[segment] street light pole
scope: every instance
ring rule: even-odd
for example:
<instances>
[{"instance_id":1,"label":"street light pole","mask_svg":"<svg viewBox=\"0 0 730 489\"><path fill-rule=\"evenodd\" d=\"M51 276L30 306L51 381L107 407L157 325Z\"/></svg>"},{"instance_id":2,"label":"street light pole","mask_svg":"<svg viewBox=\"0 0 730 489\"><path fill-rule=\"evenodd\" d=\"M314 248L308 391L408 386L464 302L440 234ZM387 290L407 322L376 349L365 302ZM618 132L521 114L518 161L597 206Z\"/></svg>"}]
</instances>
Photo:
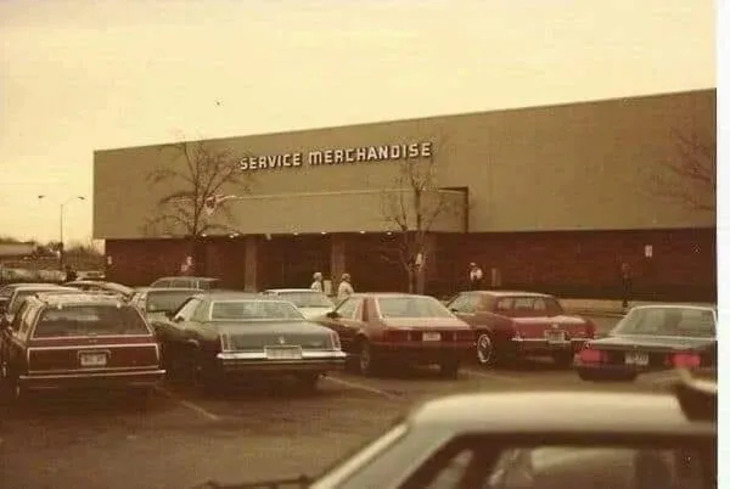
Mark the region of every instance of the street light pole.
<instances>
[{"instance_id":1,"label":"street light pole","mask_svg":"<svg viewBox=\"0 0 730 489\"><path fill-rule=\"evenodd\" d=\"M65 250L64 241L64 219L65 209L66 205L76 200L84 201L86 197L82 196L76 196L68 199L60 204L59 227L59 269L63 271L64 265L64 254ZM38 195L38 199L41 200L45 198L45 195Z\"/></svg>"}]
</instances>

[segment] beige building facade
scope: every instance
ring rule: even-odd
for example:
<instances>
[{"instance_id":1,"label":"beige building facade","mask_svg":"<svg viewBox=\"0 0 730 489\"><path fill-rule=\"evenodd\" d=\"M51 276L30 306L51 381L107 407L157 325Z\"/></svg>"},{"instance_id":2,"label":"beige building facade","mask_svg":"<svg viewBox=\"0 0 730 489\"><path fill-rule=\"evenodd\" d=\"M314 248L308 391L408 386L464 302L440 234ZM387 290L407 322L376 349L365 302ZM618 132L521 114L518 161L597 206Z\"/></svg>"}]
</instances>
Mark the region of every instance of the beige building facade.
<instances>
[{"instance_id":1,"label":"beige building facade","mask_svg":"<svg viewBox=\"0 0 730 489\"><path fill-rule=\"evenodd\" d=\"M557 292L586 288L585 257L573 260L560 249L537 252L529 250L572 237L556 247L584 248L597 239L605 244L590 252L595 279L595 293L614 287L617 263L634 261L637 279L645 281L647 294L691 293L702 288L704 296L715 291L714 254L714 188L699 186L668 169L685 158L678 143L684 137L714 149L716 137L716 90L698 91L291 132L204 141L207 150L236 162L237 183L223 184L215 194L228 199L212 214L202 213L199 221L215 225L206 233L207 249L199 260L207 272L226 270L225 281L254 290L276 285L301 286L317 268L336 279L339 272L368 263L363 272L394 268L383 264L381 248L400 233L391 208L404 195L409 227L417 220L411 192L403 192L403 171L409 161L430 172L420 209L445 208L430 225L427 283L434 293L444 294L459 289L468 262L478 260L496 286L546 287ZM160 199L191 189L186 161L166 145L96 151L94 155L94 238L106 240L110 275L135 283L175 272L171 264L154 254L185 259L185 224L152 227L148 223L161 213ZM400 289L400 275L389 272L381 279L360 277L360 283L372 289ZM692 242L686 251L658 244L668 240ZM154 172L178 175L154 183ZM694 270L667 274L662 267ZM641 277L650 259L653 276ZM469 256L453 256L456 250L469 250ZM293 259L295 272L281 268ZM557 262L564 270L552 270Z\"/></svg>"}]
</instances>

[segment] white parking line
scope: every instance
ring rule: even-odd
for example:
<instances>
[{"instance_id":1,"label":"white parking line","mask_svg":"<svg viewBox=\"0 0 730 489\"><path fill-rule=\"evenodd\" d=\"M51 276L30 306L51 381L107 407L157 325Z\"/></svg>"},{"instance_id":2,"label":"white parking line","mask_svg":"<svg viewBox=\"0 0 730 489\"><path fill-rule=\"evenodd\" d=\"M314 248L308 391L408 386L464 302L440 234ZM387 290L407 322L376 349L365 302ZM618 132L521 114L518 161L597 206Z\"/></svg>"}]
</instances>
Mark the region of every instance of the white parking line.
<instances>
[{"instance_id":1,"label":"white parking line","mask_svg":"<svg viewBox=\"0 0 730 489\"><path fill-rule=\"evenodd\" d=\"M330 376L327 376L323 379L354 389L361 390L379 395L387 398L393 400L403 400L403 398L394 394L357 382L353 382Z\"/></svg>"},{"instance_id":2,"label":"white parking line","mask_svg":"<svg viewBox=\"0 0 730 489\"><path fill-rule=\"evenodd\" d=\"M222 418L193 403L189 401L179 398L169 391L161 387L157 387L157 391L181 405L203 416L210 420L214 421L218 421Z\"/></svg>"},{"instance_id":3,"label":"white parking line","mask_svg":"<svg viewBox=\"0 0 730 489\"><path fill-rule=\"evenodd\" d=\"M522 382L524 379L520 377L513 376L501 374L499 373L478 371L470 369L461 369L460 373L466 374L468 376L484 378L495 380L503 380L511 382Z\"/></svg>"}]
</instances>

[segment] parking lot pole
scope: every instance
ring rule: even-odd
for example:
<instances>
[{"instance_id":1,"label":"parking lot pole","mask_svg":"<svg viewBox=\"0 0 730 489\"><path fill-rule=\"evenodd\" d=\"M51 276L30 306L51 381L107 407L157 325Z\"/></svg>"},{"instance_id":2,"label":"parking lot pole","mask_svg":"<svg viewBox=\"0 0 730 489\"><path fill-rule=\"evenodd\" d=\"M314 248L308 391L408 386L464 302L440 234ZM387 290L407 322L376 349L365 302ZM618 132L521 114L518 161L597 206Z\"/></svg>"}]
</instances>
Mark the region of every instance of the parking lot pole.
<instances>
[{"instance_id":1,"label":"parking lot pole","mask_svg":"<svg viewBox=\"0 0 730 489\"><path fill-rule=\"evenodd\" d=\"M66 205L76 200L84 201L86 197L82 196L76 196L68 199L60 204L59 227L59 270L64 270L65 261L64 230L64 214ZM38 199L41 200L45 198L45 195L38 195Z\"/></svg>"}]
</instances>

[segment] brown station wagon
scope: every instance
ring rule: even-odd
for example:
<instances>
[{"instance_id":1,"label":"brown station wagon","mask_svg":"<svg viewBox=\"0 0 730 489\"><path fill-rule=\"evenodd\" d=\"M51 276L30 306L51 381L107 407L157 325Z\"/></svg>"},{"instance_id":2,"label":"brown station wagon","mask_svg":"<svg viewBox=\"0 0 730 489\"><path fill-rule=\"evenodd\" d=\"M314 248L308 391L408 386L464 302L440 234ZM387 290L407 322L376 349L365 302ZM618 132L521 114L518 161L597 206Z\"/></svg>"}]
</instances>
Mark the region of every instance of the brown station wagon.
<instances>
[{"instance_id":1,"label":"brown station wagon","mask_svg":"<svg viewBox=\"0 0 730 489\"><path fill-rule=\"evenodd\" d=\"M165 372L160 367L160 352L154 334L137 308L116 297L84 294L39 294L26 299L11 323L0 332L0 362L3 385L12 398L19 399L28 391L80 387L98 387L106 389L114 387L136 389L148 392L162 380Z\"/></svg>"},{"instance_id":2,"label":"brown station wagon","mask_svg":"<svg viewBox=\"0 0 730 489\"><path fill-rule=\"evenodd\" d=\"M447 377L456 377L461 363L474 348L474 334L469 325L457 318L437 300L431 297L398 293L373 293L369 294L355 294L342 301L333 311L318 319L320 323L338 332L343 350L351 355L353 366L363 375L371 375L383 370L387 365L410 364L434 364L439 366L442 374Z\"/></svg>"}]
</instances>

